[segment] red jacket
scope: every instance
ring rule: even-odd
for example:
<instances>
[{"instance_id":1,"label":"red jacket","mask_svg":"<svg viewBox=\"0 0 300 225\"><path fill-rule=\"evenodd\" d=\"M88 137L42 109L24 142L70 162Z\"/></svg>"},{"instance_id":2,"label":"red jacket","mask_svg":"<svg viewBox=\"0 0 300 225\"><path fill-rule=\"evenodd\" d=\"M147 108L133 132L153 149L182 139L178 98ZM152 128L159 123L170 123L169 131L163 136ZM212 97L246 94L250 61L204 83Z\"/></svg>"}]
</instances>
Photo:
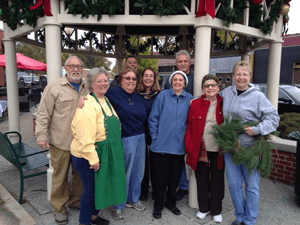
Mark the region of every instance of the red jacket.
<instances>
[{"instance_id":1,"label":"red jacket","mask_svg":"<svg viewBox=\"0 0 300 225\"><path fill-rule=\"evenodd\" d=\"M204 100L205 96L206 95L202 95L199 99L192 100L189 110L186 128L185 139L185 153L187 154L187 158L186 163L194 170L196 170L197 164L199 159L199 155L205 124L207 114L210 104L209 100ZM216 117L216 121L218 125L223 123L224 121L222 110L222 103L221 105L222 98L218 94L217 96ZM219 154L218 161L218 169L221 169L223 166L223 155Z\"/></svg>"}]
</instances>

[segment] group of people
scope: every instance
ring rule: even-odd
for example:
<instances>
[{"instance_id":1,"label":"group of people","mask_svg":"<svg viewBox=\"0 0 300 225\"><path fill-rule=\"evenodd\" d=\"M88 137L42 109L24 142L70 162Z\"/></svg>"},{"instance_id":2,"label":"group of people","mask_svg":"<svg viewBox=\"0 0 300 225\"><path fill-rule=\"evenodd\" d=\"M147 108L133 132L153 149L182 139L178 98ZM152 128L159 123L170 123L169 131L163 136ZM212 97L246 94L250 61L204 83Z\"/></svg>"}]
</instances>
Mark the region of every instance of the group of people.
<instances>
[{"instance_id":1,"label":"group of people","mask_svg":"<svg viewBox=\"0 0 300 225\"><path fill-rule=\"evenodd\" d=\"M208 74L203 77L202 84L203 95L197 98L193 98L194 74L190 70L191 60L188 51L182 50L176 54L177 71L173 72L163 90L161 90L156 72L151 68L145 68L140 77L136 73L138 66L135 56L129 56L125 63L125 69L119 74L118 85L112 83L110 88L107 70L100 68L92 68L88 74L86 84L82 80L81 75L83 68L81 60L73 55L65 62L66 75L46 87L42 97L37 117L36 137L41 148L50 147L51 163L53 167L51 201L57 223L64 224L68 222L66 207L80 209L79 224L109 224L109 222L99 216L99 211L113 204L112 218L119 220L123 219L123 210L126 206L143 212L146 208L140 201L148 200L149 183L151 179L152 195L154 202L153 217L160 220L164 206L175 215L180 215L181 211L176 206L176 202L184 197L188 192L188 182L185 167L185 163L195 171L197 183L197 196L199 211L195 216L203 220L210 211L215 222L222 222L222 201L224 197L224 176L225 168L231 196L235 209L236 219L232 225L255 224L257 219L259 198L259 172L254 170L248 175L246 165L236 165L232 163L230 153L223 153L212 134L213 126L223 124L225 116L232 118L241 118L242 123L258 122L257 126L247 127L244 134L239 135L238 139L241 146L246 147L251 146L255 140L255 135L266 135L276 130L279 122L279 115L270 102L257 86L251 83L251 68L249 62L237 62L233 69L234 84L219 93L219 80L216 76ZM70 165L72 169L72 176L70 192L67 178ZM243 180L245 184L245 198L242 188Z\"/></svg>"}]
</instances>

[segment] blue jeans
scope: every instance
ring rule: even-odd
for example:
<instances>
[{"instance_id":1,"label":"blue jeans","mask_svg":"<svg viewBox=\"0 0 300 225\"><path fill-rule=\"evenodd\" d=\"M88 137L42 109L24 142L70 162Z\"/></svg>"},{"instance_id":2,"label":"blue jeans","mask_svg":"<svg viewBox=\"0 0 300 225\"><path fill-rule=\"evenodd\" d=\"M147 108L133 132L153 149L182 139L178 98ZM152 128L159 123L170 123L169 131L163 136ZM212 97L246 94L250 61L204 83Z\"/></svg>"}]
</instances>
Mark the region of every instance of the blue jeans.
<instances>
[{"instance_id":1,"label":"blue jeans","mask_svg":"<svg viewBox=\"0 0 300 225\"><path fill-rule=\"evenodd\" d=\"M95 199L94 194L95 186L94 171L93 169L89 169L90 165L88 161L87 160L83 158L79 158L72 155L72 158L73 164L81 179L83 187L83 191L81 197L80 204L80 208L79 223L87 225L91 223L91 219L92 215L98 215L99 211L95 209Z\"/></svg>"},{"instance_id":2,"label":"blue jeans","mask_svg":"<svg viewBox=\"0 0 300 225\"><path fill-rule=\"evenodd\" d=\"M245 165L236 165L232 162L230 153L225 153L224 157L226 169L226 175L231 197L235 208L235 214L237 222L243 222L247 225L252 225L256 223L258 214L259 198L259 186L260 176L259 171L254 169L251 174L248 174L247 169ZM245 197L242 189L243 179L245 183Z\"/></svg>"},{"instance_id":3,"label":"blue jeans","mask_svg":"<svg viewBox=\"0 0 300 225\"><path fill-rule=\"evenodd\" d=\"M184 164L181 175L180 180L178 187L178 189L184 190L188 190L189 186L189 181L187 180L186 169L185 162Z\"/></svg>"},{"instance_id":4,"label":"blue jeans","mask_svg":"<svg viewBox=\"0 0 300 225\"><path fill-rule=\"evenodd\" d=\"M139 198L141 193L141 183L143 179L144 175L145 159L145 137L144 133L139 135L132 136L130 137L122 138L122 140L124 147L125 166L126 180L127 202L132 204L138 203ZM125 202L124 204L116 205L115 204L114 209L118 209L123 210L126 204Z\"/></svg>"}]
</instances>

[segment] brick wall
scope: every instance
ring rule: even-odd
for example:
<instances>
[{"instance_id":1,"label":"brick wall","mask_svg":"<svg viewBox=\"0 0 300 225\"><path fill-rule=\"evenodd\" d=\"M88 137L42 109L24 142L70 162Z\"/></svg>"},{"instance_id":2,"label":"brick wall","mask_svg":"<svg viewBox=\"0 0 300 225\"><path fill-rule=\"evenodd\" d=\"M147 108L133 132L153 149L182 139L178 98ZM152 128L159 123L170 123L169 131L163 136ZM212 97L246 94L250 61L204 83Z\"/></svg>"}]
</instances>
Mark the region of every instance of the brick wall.
<instances>
[{"instance_id":1,"label":"brick wall","mask_svg":"<svg viewBox=\"0 0 300 225\"><path fill-rule=\"evenodd\" d=\"M296 154L294 153L282 151L278 150L278 155L276 154L276 150L272 150L272 154L273 166L270 175L269 179L282 182L286 184L293 185L295 184L295 180L296 162Z\"/></svg>"}]
</instances>

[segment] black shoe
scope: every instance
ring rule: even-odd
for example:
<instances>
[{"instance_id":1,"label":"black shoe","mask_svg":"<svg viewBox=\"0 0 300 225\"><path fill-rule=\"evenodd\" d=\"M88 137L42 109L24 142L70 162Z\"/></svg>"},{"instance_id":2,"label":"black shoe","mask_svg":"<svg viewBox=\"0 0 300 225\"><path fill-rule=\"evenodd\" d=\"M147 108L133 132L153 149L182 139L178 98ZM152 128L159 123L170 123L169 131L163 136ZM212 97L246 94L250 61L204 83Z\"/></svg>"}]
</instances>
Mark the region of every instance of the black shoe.
<instances>
[{"instance_id":1,"label":"black shoe","mask_svg":"<svg viewBox=\"0 0 300 225\"><path fill-rule=\"evenodd\" d=\"M154 209L153 214L152 214L155 219L161 219L161 211L159 210Z\"/></svg>"},{"instance_id":2,"label":"black shoe","mask_svg":"<svg viewBox=\"0 0 300 225\"><path fill-rule=\"evenodd\" d=\"M236 219L234 222L233 221L231 225L244 225L244 223L242 222L238 222Z\"/></svg>"},{"instance_id":3,"label":"black shoe","mask_svg":"<svg viewBox=\"0 0 300 225\"><path fill-rule=\"evenodd\" d=\"M148 199L148 194L144 194L142 193L139 198L141 201L147 201Z\"/></svg>"},{"instance_id":4,"label":"black shoe","mask_svg":"<svg viewBox=\"0 0 300 225\"><path fill-rule=\"evenodd\" d=\"M178 201L183 199L185 195L186 195L190 192L187 190L178 189L177 193L176 194L176 200Z\"/></svg>"},{"instance_id":5,"label":"black shoe","mask_svg":"<svg viewBox=\"0 0 300 225\"><path fill-rule=\"evenodd\" d=\"M175 206L171 206L165 205L165 207L169 209L173 214L177 215L181 215L181 211Z\"/></svg>"},{"instance_id":6,"label":"black shoe","mask_svg":"<svg viewBox=\"0 0 300 225\"><path fill-rule=\"evenodd\" d=\"M94 225L108 225L110 222L109 221L105 219L100 217L99 215L95 220L93 220L91 224Z\"/></svg>"}]
</instances>

